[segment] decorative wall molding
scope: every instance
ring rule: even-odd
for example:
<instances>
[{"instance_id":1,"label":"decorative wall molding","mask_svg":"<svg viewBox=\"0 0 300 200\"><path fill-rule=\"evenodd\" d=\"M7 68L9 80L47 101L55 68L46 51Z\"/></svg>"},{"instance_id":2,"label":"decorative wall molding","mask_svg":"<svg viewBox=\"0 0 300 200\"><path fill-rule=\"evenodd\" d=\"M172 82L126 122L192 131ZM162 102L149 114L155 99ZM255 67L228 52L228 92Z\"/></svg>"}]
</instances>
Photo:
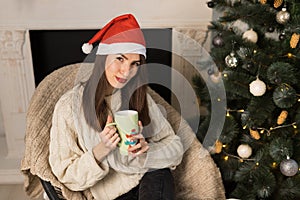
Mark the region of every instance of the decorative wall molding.
<instances>
[{"instance_id":1,"label":"decorative wall molding","mask_svg":"<svg viewBox=\"0 0 300 200\"><path fill-rule=\"evenodd\" d=\"M207 25L201 25L203 26L187 27L177 27L173 29L173 34L172 45L173 51L178 55L173 55L172 60L172 68L176 70L180 74L185 78L183 79L179 79L173 76L175 74L172 74L172 90L175 93L181 94L183 100L180 103L177 101L178 97L173 96L171 101L173 105L177 110L181 110L181 113L187 120L192 119L199 115L199 110L195 109L195 108L199 107L201 114L205 114L206 108L200 106L201 102L197 97L193 97L196 99L191 100L192 97L189 91L189 89L194 87L192 80L195 75L200 75L198 71L196 70L197 64L201 56L206 55L210 47L210 35L207 31Z\"/></svg>"},{"instance_id":2,"label":"decorative wall molding","mask_svg":"<svg viewBox=\"0 0 300 200\"><path fill-rule=\"evenodd\" d=\"M33 94L34 86L33 71L32 67L28 62L30 59L26 56L28 53L26 47L29 41L26 41L26 37L28 40L27 32L23 30L0 30L0 63L1 67L0 74L0 96L2 115L3 119L7 145L8 158L19 158L22 156L24 149L24 142L25 120L26 111L32 92Z\"/></svg>"}]
</instances>

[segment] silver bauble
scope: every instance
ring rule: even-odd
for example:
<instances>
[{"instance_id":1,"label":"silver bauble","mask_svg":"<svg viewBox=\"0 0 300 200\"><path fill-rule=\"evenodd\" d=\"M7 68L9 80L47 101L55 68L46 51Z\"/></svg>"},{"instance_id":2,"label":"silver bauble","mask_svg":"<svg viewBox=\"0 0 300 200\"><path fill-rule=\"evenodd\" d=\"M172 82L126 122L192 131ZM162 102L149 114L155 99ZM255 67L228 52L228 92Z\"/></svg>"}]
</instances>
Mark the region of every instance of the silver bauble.
<instances>
[{"instance_id":1,"label":"silver bauble","mask_svg":"<svg viewBox=\"0 0 300 200\"><path fill-rule=\"evenodd\" d=\"M224 46L224 41L221 35L222 34L219 34L214 37L212 42L215 47L220 47Z\"/></svg>"},{"instance_id":2,"label":"silver bauble","mask_svg":"<svg viewBox=\"0 0 300 200\"><path fill-rule=\"evenodd\" d=\"M292 176L296 175L299 169L299 167L296 161L292 159L287 159L283 160L280 164L280 170L283 175L288 176Z\"/></svg>"},{"instance_id":3,"label":"silver bauble","mask_svg":"<svg viewBox=\"0 0 300 200\"><path fill-rule=\"evenodd\" d=\"M244 60L245 59L249 56L251 56L252 53L250 49L245 47L240 47L238 51L237 49L237 52L236 52L240 58Z\"/></svg>"},{"instance_id":4,"label":"silver bauble","mask_svg":"<svg viewBox=\"0 0 300 200\"><path fill-rule=\"evenodd\" d=\"M286 8L281 8L283 9L276 14L276 20L279 24L283 24L287 23L290 18L290 13L286 11Z\"/></svg>"},{"instance_id":5,"label":"silver bauble","mask_svg":"<svg viewBox=\"0 0 300 200\"><path fill-rule=\"evenodd\" d=\"M230 54L225 57L225 62L227 66L233 68L237 67L238 63L238 59L235 57L235 53L233 52L230 53Z\"/></svg>"}]
</instances>

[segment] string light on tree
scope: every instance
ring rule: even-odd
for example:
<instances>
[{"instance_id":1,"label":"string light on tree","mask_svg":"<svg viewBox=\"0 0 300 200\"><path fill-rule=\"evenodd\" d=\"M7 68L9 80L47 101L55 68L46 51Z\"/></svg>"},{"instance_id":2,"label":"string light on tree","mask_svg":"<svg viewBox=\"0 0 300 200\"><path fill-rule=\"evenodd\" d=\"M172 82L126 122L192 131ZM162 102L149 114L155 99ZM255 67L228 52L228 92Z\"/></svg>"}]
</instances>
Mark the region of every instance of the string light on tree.
<instances>
[{"instance_id":1,"label":"string light on tree","mask_svg":"<svg viewBox=\"0 0 300 200\"><path fill-rule=\"evenodd\" d=\"M289 58L292 58L296 56L291 53L287 53L287 55L285 55Z\"/></svg>"},{"instance_id":2,"label":"string light on tree","mask_svg":"<svg viewBox=\"0 0 300 200\"><path fill-rule=\"evenodd\" d=\"M257 79L250 83L249 87L250 89L250 93L254 95L255 96L263 96L261 95L265 94L266 90L266 84L257 77Z\"/></svg>"}]
</instances>

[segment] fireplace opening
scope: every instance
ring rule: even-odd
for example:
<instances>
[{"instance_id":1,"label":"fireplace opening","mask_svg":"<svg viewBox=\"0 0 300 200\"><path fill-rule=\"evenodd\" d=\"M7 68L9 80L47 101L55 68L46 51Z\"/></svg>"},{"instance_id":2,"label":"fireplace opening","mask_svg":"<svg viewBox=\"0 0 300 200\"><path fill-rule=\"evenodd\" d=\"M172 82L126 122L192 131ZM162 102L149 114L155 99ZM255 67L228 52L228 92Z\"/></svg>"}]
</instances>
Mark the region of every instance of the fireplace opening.
<instances>
[{"instance_id":1,"label":"fireplace opening","mask_svg":"<svg viewBox=\"0 0 300 200\"><path fill-rule=\"evenodd\" d=\"M87 56L81 51L81 46L96 34L97 30L31 30L29 31L32 54L33 66L36 86L49 74L55 70L66 65L81 62L93 62L94 56L88 56L89 60L86 60ZM166 101L171 102L171 90L170 92L171 84L172 46L172 29L142 29L144 34L147 46L147 63L157 63L166 66L170 66L169 75L163 77L166 84L163 86L159 84L149 84L151 88L160 94ZM156 77L161 75L154 72L150 72L149 76L149 80L151 83L151 77Z\"/></svg>"}]
</instances>

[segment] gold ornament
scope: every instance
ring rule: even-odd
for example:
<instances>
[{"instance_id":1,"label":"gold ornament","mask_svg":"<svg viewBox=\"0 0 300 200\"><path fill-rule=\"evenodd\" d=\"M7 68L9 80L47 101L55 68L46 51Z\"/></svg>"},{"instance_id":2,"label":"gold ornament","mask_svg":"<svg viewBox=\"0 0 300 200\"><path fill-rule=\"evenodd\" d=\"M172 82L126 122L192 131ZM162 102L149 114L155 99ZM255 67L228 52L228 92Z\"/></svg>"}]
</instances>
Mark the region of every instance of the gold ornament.
<instances>
[{"instance_id":1,"label":"gold ornament","mask_svg":"<svg viewBox=\"0 0 300 200\"><path fill-rule=\"evenodd\" d=\"M290 43L290 47L292 48L296 48L297 45L299 41L300 35L300 34L294 33L291 38Z\"/></svg>"},{"instance_id":2,"label":"gold ornament","mask_svg":"<svg viewBox=\"0 0 300 200\"><path fill-rule=\"evenodd\" d=\"M253 43L256 43L258 40L258 36L256 32L252 29L250 29L243 33L242 38Z\"/></svg>"},{"instance_id":3,"label":"gold ornament","mask_svg":"<svg viewBox=\"0 0 300 200\"><path fill-rule=\"evenodd\" d=\"M283 2L283 0L274 0L274 8L277 8L281 6Z\"/></svg>"},{"instance_id":4,"label":"gold ornament","mask_svg":"<svg viewBox=\"0 0 300 200\"><path fill-rule=\"evenodd\" d=\"M215 146L215 153L217 153L217 154L221 152L223 147L223 145L221 141L217 140L216 139Z\"/></svg>"},{"instance_id":5,"label":"gold ornament","mask_svg":"<svg viewBox=\"0 0 300 200\"><path fill-rule=\"evenodd\" d=\"M284 6L281 11L277 12L276 17L276 21L280 24L285 24L289 21L290 17L290 14Z\"/></svg>"},{"instance_id":6,"label":"gold ornament","mask_svg":"<svg viewBox=\"0 0 300 200\"><path fill-rule=\"evenodd\" d=\"M284 123L287 117L288 113L286 110L283 110L278 117L277 122L278 125L280 125Z\"/></svg>"},{"instance_id":7,"label":"gold ornament","mask_svg":"<svg viewBox=\"0 0 300 200\"><path fill-rule=\"evenodd\" d=\"M262 4L266 4L267 0L260 0L261 5Z\"/></svg>"},{"instance_id":8,"label":"gold ornament","mask_svg":"<svg viewBox=\"0 0 300 200\"><path fill-rule=\"evenodd\" d=\"M261 139L260 138L260 135L258 131L257 130L250 129L249 128L250 134L252 137L253 138L257 140Z\"/></svg>"}]
</instances>

